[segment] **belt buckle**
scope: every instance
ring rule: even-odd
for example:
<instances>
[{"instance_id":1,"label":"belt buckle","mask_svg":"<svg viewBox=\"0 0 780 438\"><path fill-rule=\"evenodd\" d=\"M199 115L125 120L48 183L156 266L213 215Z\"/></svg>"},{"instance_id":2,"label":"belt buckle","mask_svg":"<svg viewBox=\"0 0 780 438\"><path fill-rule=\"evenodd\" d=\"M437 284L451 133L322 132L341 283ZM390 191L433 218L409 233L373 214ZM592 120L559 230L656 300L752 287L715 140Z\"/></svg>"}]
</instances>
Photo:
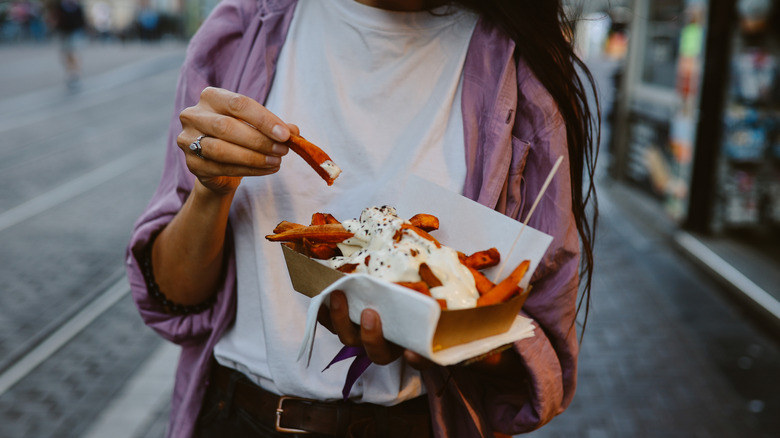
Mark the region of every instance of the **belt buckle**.
<instances>
[{"instance_id":1,"label":"belt buckle","mask_svg":"<svg viewBox=\"0 0 780 438\"><path fill-rule=\"evenodd\" d=\"M281 417L284 412L283 405L286 400L290 400L311 401L311 400L303 398L290 396L280 396L276 409L276 413L275 428L277 432L288 433L306 434L310 434L310 431L303 430L290 428L286 428L281 425Z\"/></svg>"}]
</instances>

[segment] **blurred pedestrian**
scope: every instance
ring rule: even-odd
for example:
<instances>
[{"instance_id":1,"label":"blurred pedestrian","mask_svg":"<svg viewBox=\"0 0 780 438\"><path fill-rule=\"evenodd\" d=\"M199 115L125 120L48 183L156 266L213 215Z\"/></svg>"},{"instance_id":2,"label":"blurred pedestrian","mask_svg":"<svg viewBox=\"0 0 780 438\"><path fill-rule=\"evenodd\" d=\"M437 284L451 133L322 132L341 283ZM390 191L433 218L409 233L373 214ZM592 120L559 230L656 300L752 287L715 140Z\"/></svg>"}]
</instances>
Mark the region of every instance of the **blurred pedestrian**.
<instances>
[{"instance_id":1,"label":"blurred pedestrian","mask_svg":"<svg viewBox=\"0 0 780 438\"><path fill-rule=\"evenodd\" d=\"M153 8L148 0L141 0L140 7L137 17L139 36L143 41L149 41L156 40L158 36L158 28L160 19L159 12Z\"/></svg>"},{"instance_id":2,"label":"blurred pedestrian","mask_svg":"<svg viewBox=\"0 0 780 438\"><path fill-rule=\"evenodd\" d=\"M113 20L112 13L112 8L110 4L104 1L97 1L91 7L90 11L92 22L97 38L101 40L106 40L110 38L112 33Z\"/></svg>"},{"instance_id":3,"label":"blurred pedestrian","mask_svg":"<svg viewBox=\"0 0 780 438\"><path fill-rule=\"evenodd\" d=\"M27 0L17 0L12 3L8 9L9 29L8 33L13 39L20 40L26 39L29 35L29 28L28 28L32 14L32 4Z\"/></svg>"},{"instance_id":4,"label":"blurred pedestrian","mask_svg":"<svg viewBox=\"0 0 780 438\"><path fill-rule=\"evenodd\" d=\"M62 59L66 74L67 85L72 88L77 85L81 72L81 68L78 50L83 37L86 24L85 15L80 0L57 0L53 18L55 29L60 39L60 47Z\"/></svg>"},{"instance_id":5,"label":"blurred pedestrian","mask_svg":"<svg viewBox=\"0 0 780 438\"><path fill-rule=\"evenodd\" d=\"M47 30L45 20L45 9L41 1L37 0L30 1L31 12L28 26L30 37L35 41L40 42L45 40L47 35Z\"/></svg>"}]
</instances>

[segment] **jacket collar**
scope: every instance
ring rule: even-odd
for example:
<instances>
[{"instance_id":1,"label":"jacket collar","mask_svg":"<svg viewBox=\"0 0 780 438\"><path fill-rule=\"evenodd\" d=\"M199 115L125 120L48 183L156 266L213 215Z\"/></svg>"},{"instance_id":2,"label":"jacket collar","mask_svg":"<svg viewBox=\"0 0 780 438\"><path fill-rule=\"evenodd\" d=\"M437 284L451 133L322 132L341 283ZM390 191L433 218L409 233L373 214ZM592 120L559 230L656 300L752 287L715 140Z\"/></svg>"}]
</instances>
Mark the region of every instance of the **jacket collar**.
<instances>
[{"instance_id":1,"label":"jacket collar","mask_svg":"<svg viewBox=\"0 0 780 438\"><path fill-rule=\"evenodd\" d=\"M468 167L463 195L494 209L507 181L512 152L511 143L517 97L517 73L513 55L515 47L514 42L498 29L480 18L471 40L464 66L462 97L462 109L464 121L464 134Z\"/></svg>"}]
</instances>

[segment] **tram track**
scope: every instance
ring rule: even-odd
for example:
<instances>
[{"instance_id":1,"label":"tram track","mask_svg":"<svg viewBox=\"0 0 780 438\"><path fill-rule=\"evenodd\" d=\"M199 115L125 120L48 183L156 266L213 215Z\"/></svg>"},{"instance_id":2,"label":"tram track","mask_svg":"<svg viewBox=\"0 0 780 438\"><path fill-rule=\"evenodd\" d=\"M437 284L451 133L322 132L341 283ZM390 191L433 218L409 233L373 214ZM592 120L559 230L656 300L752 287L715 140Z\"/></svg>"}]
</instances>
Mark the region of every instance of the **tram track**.
<instances>
[{"instance_id":1,"label":"tram track","mask_svg":"<svg viewBox=\"0 0 780 438\"><path fill-rule=\"evenodd\" d=\"M23 203L0 214L0 231L7 229L56 206L66 202L86 192L139 166L150 159L153 155L153 151L147 148L136 150L90 172L65 183L46 193Z\"/></svg>"},{"instance_id":2,"label":"tram track","mask_svg":"<svg viewBox=\"0 0 780 438\"><path fill-rule=\"evenodd\" d=\"M97 289L96 292L85 296L60 318L49 323L23 345L7 357L0 366L0 396L13 386L70 341L98 317L131 291L123 272L109 278L111 284L107 288Z\"/></svg>"},{"instance_id":3,"label":"tram track","mask_svg":"<svg viewBox=\"0 0 780 438\"><path fill-rule=\"evenodd\" d=\"M63 312L36 331L33 335L0 359L0 396L39 365L54 354L104 312L123 297L129 293L124 266L118 266L114 272L89 292L83 295ZM0 214L0 232L33 218L88 192L104 183L120 177L152 159L155 153L152 147L134 151L70 181L50 191L25 202Z\"/></svg>"}]
</instances>

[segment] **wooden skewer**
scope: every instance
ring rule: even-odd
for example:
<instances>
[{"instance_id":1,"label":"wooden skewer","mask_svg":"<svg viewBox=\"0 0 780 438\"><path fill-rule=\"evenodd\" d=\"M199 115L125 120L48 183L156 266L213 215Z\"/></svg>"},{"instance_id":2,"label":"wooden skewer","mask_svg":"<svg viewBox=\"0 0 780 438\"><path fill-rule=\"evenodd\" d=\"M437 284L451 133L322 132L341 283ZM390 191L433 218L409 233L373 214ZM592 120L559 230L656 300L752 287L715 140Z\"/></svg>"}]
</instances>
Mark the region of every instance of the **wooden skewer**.
<instances>
[{"instance_id":1,"label":"wooden skewer","mask_svg":"<svg viewBox=\"0 0 780 438\"><path fill-rule=\"evenodd\" d=\"M494 278L494 283L500 282L501 275L505 267L510 254L513 252L523 232L542 197L549 185L563 160L563 156L559 156L559 157L553 166L544 183L525 219L520 230L513 243L503 260Z\"/></svg>"}]
</instances>

